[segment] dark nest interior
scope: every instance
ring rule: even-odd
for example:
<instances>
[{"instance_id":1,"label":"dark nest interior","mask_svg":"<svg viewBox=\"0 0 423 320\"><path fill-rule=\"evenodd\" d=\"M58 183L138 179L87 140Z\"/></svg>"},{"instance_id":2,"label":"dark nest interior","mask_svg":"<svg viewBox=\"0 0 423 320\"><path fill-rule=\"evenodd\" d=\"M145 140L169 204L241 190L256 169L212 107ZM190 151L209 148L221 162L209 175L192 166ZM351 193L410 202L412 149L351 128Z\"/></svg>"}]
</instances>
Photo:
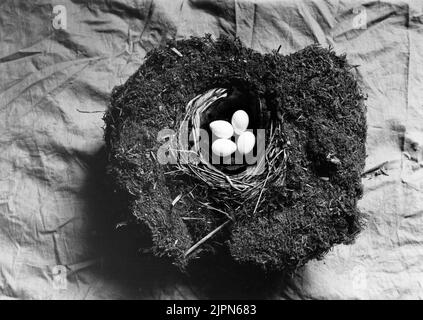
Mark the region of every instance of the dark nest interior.
<instances>
[{"instance_id":1,"label":"dark nest interior","mask_svg":"<svg viewBox=\"0 0 423 320\"><path fill-rule=\"evenodd\" d=\"M277 51L267 54L261 54L245 47L237 40L224 37L214 40L207 36L168 43L149 52L142 66L122 85L114 88L109 109L105 116L105 137L108 155L107 173L121 206L120 218L140 226L140 232L150 241L148 247L154 256L167 258L183 270L192 260L223 253L242 265L253 265L265 270L294 270L314 258L320 258L336 244L351 242L360 230L362 217L356 205L362 194L361 177L365 159L366 124L364 98L356 79L354 67L347 63L346 57L337 55L331 50L314 45L287 56L280 55ZM227 93L226 98L218 100L207 112L203 112L198 126L205 128L212 120L229 118L235 106L243 108L250 116L250 127L266 129L266 155L265 170L253 176L246 174L246 164L215 166L218 174L203 173L202 164L161 164L156 157L164 145L173 146L171 135L160 136L164 128L179 133L183 120L191 120L187 106L190 101L214 88L224 88Z\"/></svg>"}]
</instances>

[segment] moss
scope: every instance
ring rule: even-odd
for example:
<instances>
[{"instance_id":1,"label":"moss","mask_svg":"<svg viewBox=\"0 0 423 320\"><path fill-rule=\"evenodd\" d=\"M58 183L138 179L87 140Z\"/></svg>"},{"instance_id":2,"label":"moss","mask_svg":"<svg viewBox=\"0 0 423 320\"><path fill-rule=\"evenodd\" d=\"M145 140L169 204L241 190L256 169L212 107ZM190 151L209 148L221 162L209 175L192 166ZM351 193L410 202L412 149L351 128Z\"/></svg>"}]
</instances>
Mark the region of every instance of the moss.
<instances>
[{"instance_id":1,"label":"moss","mask_svg":"<svg viewBox=\"0 0 423 320\"><path fill-rule=\"evenodd\" d=\"M351 242L360 229L360 213L355 205L361 194L361 173L364 166L366 129L364 98L345 56L338 56L333 51L316 46L310 46L289 56L282 56L275 52L263 55L242 46L239 41L223 37L215 41L207 37L172 42L149 52L144 63L124 85L114 88L109 109L105 116L105 139L109 155L108 174L116 191L123 195L129 215L148 227L151 232L154 255L168 257L183 269L191 258L205 255L224 245L236 261L260 266L267 270L295 269L313 258L319 258L335 244ZM188 258L183 253L196 242L222 223L225 217L198 207L189 195L189 191L199 199L214 201L206 188L196 188L196 182L188 178L170 179L166 172L173 169L169 166L159 165L154 156L161 144L157 139L157 133L164 128L174 129L183 116L187 101L213 87L230 87L240 84L261 98L269 121L280 121L290 143L285 184L283 187L271 187L266 201L254 216L246 204L236 215L237 220ZM174 207L171 202L180 194L184 195ZM182 57L172 52L171 47L175 47L182 53Z\"/></svg>"}]
</instances>

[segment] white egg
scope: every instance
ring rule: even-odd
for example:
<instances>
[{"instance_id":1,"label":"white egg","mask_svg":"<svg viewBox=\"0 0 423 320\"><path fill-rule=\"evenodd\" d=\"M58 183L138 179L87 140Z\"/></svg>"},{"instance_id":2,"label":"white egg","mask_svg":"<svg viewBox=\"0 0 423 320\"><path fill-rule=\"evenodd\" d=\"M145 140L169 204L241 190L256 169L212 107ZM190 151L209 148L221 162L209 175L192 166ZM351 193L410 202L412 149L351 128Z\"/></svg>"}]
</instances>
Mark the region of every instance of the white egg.
<instances>
[{"instance_id":1,"label":"white egg","mask_svg":"<svg viewBox=\"0 0 423 320\"><path fill-rule=\"evenodd\" d=\"M243 110L237 110L233 115L231 121L231 123L235 131L235 133L239 135L247 129L249 122L249 117L247 113Z\"/></svg>"},{"instance_id":2,"label":"white egg","mask_svg":"<svg viewBox=\"0 0 423 320\"><path fill-rule=\"evenodd\" d=\"M254 147L255 143L255 137L253 133L248 131L242 133L241 134L238 139L237 142L238 151L242 154L246 154L252 151Z\"/></svg>"},{"instance_id":3,"label":"white egg","mask_svg":"<svg viewBox=\"0 0 423 320\"><path fill-rule=\"evenodd\" d=\"M234 130L232 126L228 121L221 120L218 120L214 121L209 124L210 128L215 136L219 138L226 139L232 137Z\"/></svg>"},{"instance_id":4,"label":"white egg","mask_svg":"<svg viewBox=\"0 0 423 320\"><path fill-rule=\"evenodd\" d=\"M218 139L213 142L212 147L212 152L216 155L220 156L225 157L230 155L236 151L236 145L233 141L226 139Z\"/></svg>"}]
</instances>

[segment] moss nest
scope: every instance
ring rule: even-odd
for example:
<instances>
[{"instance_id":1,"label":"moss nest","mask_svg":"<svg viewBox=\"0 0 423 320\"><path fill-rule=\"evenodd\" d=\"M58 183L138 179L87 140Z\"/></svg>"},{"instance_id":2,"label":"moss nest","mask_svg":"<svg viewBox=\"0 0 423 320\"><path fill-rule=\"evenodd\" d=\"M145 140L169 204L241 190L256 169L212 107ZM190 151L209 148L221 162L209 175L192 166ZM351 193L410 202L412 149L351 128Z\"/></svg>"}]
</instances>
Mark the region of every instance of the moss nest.
<instances>
[{"instance_id":1,"label":"moss nest","mask_svg":"<svg viewBox=\"0 0 423 320\"><path fill-rule=\"evenodd\" d=\"M364 98L356 79L353 66L348 63L345 56L338 56L332 50L313 45L285 57L277 53L261 54L243 46L238 40L225 37L214 40L210 36L170 42L149 52L142 66L122 85L114 88L111 97L110 107L105 116L105 139L109 157L107 171L114 189L122 201L122 215L131 222L139 224L151 240L151 252L156 256L167 258L183 270L194 259L219 253L229 255L239 263L257 266L265 270L294 270L314 258L320 258L336 244L350 243L361 229L361 215L357 207L357 201L362 195L361 176L365 159L366 124ZM156 157L164 142L158 138L165 128L179 133L181 122L186 119L188 102L214 88L224 88L228 93L226 106L233 101L245 101L247 110L253 110L259 101L260 108L252 113L256 126L266 129L268 143L278 127L278 134L271 144L275 149L285 151L276 158L272 169L267 163L267 171L253 179L266 179L267 173L284 179L270 179L251 197L244 197L241 193L234 198L234 190L210 185L174 164L161 164ZM205 118L214 118L213 114L205 114Z\"/></svg>"}]
</instances>

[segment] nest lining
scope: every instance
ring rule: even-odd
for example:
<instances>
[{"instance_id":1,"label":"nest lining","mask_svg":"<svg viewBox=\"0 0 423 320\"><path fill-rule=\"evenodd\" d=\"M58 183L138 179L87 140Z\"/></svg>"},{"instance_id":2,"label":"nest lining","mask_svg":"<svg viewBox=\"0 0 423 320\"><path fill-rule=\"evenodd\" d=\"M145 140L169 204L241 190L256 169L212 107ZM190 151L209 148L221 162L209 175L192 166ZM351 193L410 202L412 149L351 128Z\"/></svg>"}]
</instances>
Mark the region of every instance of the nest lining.
<instances>
[{"instance_id":1,"label":"nest lining","mask_svg":"<svg viewBox=\"0 0 423 320\"><path fill-rule=\"evenodd\" d=\"M248 167L240 173L233 175L229 175L216 168L209 160L200 149L200 130L201 126L200 119L201 114L211 107L214 102L227 96L227 89L212 89L207 92L192 99L187 105L186 114L180 125L179 134L185 129L181 127L187 123L192 123L193 145L191 148L188 144L179 143L174 157L180 159L176 165L177 170L171 172L174 174L186 174L196 179L200 182L202 187L209 188L215 190L214 197L222 201L226 201L228 206L231 207L233 202L257 201L255 207L253 214L255 213L261 201L265 200L259 195L262 195L267 183L278 186L282 186L284 179L284 173L287 154L286 147L281 148L275 142L276 140L283 141L281 129L279 124L271 124L266 137L267 143L265 152L257 155L257 160L255 164ZM193 153L198 161L193 161L187 156ZM211 206L199 200L199 205L205 205L209 208ZM239 209L238 205L233 211Z\"/></svg>"}]
</instances>

